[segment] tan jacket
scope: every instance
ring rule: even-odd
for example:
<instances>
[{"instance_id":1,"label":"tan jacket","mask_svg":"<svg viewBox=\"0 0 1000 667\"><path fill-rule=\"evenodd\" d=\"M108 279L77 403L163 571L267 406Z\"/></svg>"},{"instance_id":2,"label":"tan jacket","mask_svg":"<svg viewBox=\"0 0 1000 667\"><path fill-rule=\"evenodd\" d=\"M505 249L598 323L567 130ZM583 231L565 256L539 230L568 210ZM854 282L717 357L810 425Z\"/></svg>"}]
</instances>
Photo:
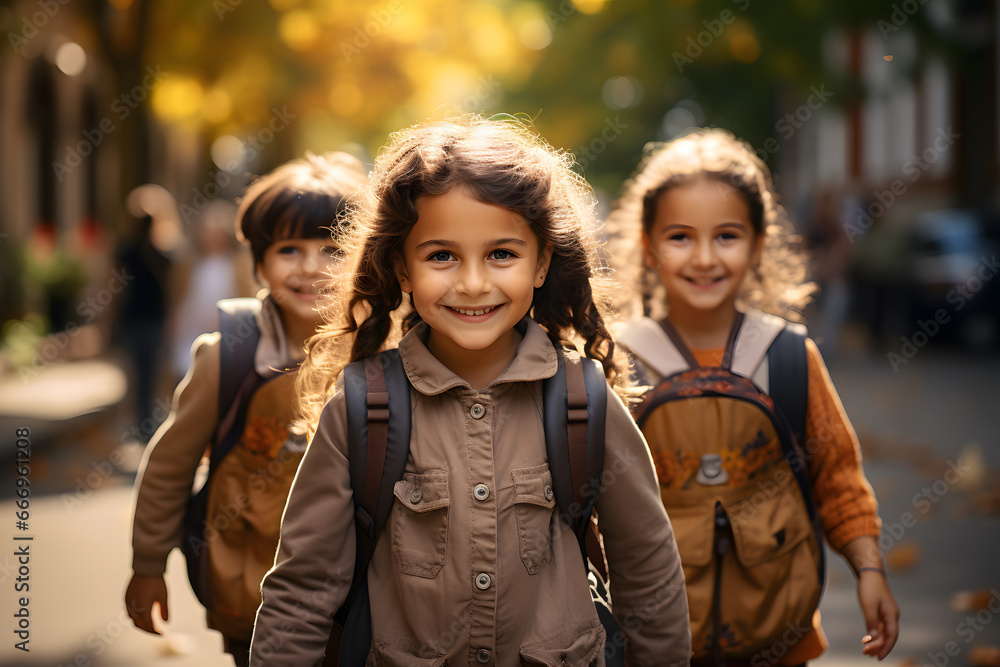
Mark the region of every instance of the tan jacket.
<instances>
[{"instance_id":1,"label":"tan jacket","mask_svg":"<svg viewBox=\"0 0 1000 667\"><path fill-rule=\"evenodd\" d=\"M367 664L406 667L425 665L603 665L604 632L592 603L577 540L559 514L551 491L542 424L541 380L555 374L558 355L540 326L526 318L523 339L510 366L484 390L476 391L433 357L424 344L427 328L421 324L400 341L400 353L413 390L410 456L403 479L395 484L395 504L367 572L373 619L373 646ZM276 565L263 582L263 604L257 616L251 659L253 666L306 666L320 661L330 631L332 614L344 600L351 581L355 557L354 511L348 470L345 402L340 392L328 404L294 482L285 513ZM609 388L603 489L597 501L609 564L615 614L625 634L629 665L687 665L691 651L683 576L671 527L660 500L657 482L646 444L621 401Z\"/></svg>"},{"instance_id":2,"label":"tan jacket","mask_svg":"<svg viewBox=\"0 0 1000 667\"><path fill-rule=\"evenodd\" d=\"M275 303L265 298L258 320L262 336L255 355L255 368L262 377L272 378L255 393L250 403L243 436L213 475L208 501L207 532L212 608L207 623L232 640L250 641L254 616L260 600L260 579L273 564L282 510L301 455L284 446L287 437L286 426L291 418L294 374L280 375L277 370L294 364ZM180 544L183 515L201 459L217 428L221 335L217 332L200 336L192 346L192 367L175 392L171 413L147 446L142 474L137 483L136 509L133 525L133 569L137 575L152 576L163 574L170 550Z\"/></svg>"}]
</instances>

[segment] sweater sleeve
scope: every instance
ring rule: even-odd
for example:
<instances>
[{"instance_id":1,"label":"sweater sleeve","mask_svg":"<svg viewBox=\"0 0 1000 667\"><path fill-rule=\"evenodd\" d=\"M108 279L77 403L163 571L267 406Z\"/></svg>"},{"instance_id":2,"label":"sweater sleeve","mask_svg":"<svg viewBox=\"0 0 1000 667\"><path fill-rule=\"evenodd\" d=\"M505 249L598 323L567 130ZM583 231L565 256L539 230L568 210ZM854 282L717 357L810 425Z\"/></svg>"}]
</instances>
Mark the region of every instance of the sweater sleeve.
<instances>
[{"instance_id":1,"label":"sweater sleeve","mask_svg":"<svg viewBox=\"0 0 1000 667\"><path fill-rule=\"evenodd\" d=\"M596 505L607 558L614 615L625 638L626 661L629 666L652 665L663 667L689 664L691 653L691 639L683 571L672 528L661 500L655 470L644 438L617 395L609 387L606 429L606 451L602 487Z\"/></svg>"},{"instance_id":2,"label":"sweater sleeve","mask_svg":"<svg viewBox=\"0 0 1000 667\"><path fill-rule=\"evenodd\" d=\"M258 611L251 648L251 665L272 667L312 665L321 662L332 629L333 615L345 600L353 578L356 543L354 524L354 508L347 455L346 402L339 389L324 409L316 433L308 447L293 482L282 519L280 540L274 566L265 577L262 584L262 604Z\"/></svg>"},{"instance_id":3,"label":"sweater sleeve","mask_svg":"<svg viewBox=\"0 0 1000 667\"><path fill-rule=\"evenodd\" d=\"M840 551L846 544L859 537L870 535L878 538L881 528L875 496L863 472L859 442L845 411L817 347L811 339L807 339L808 375L808 398L805 435L803 446L817 506L827 540L835 550Z\"/></svg>"},{"instance_id":4,"label":"sweater sleeve","mask_svg":"<svg viewBox=\"0 0 1000 667\"><path fill-rule=\"evenodd\" d=\"M175 390L170 414L154 435L146 450L137 489L132 539L134 572L141 576L155 576L164 573L169 553L173 547L179 546L185 506L190 496L196 471L202 456L211 442L218 419L218 400L220 365L219 333L201 335L192 346L192 363L188 373Z\"/></svg>"}]
</instances>

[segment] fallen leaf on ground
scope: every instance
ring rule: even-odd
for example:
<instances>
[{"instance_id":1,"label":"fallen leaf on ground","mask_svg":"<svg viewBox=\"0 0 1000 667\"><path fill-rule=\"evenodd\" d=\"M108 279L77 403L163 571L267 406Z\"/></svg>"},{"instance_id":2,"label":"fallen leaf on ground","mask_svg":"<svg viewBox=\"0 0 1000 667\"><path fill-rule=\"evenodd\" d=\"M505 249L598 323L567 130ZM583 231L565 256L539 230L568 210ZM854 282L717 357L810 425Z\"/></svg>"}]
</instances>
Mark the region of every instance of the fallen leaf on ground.
<instances>
[{"instance_id":1,"label":"fallen leaf on ground","mask_svg":"<svg viewBox=\"0 0 1000 667\"><path fill-rule=\"evenodd\" d=\"M970 667L1000 667L1000 647L989 645L975 645L970 648L968 655L968 659Z\"/></svg>"},{"instance_id":2,"label":"fallen leaf on ground","mask_svg":"<svg viewBox=\"0 0 1000 667\"><path fill-rule=\"evenodd\" d=\"M901 573L910 570L919 562L921 554L921 550L918 544L914 542L903 542L894 547L886 554L885 559L887 568L890 572Z\"/></svg>"},{"instance_id":3,"label":"fallen leaf on ground","mask_svg":"<svg viewBox=\"0 0 1000 667\"><path fill-rule=\"evenodd\" d=\"M951 599L950 606L953 611L961 613L974 613L988 608L989 604L993 599L993 595L991 591L987 589L982 589L971 591L960 591L954 594Z\"/></svg>"}]
</instances>

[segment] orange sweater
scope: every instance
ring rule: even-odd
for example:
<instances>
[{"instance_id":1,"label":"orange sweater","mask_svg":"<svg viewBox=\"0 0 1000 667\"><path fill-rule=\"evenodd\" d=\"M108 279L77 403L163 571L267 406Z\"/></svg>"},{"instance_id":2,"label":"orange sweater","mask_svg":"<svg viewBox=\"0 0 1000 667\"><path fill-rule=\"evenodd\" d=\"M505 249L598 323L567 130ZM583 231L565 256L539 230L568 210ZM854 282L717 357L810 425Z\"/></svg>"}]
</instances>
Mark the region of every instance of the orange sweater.
<instances>
[{"instance_id":1,"label":"orange sweater","mask_svg":"<svg viewBox=\"0 0 1000 667\"><path fill-rule=\"evenodd\" d=\"M848 543L862 536L879 536L881 527L875 496L862 470L860 447L856 434L848 418L817 347L811 339L806 340L808 364L808 395L804 441L801 445L806 458L814 497L827 542L838 552ZM828 643L820 625L820 615L818 610L813 618L813 630L794 646L780 661L780 665L793 665L817 658L827 648ZM724 348L692 349L697 362L703 366L721 366Z\"/></svg>"}]
</instances>

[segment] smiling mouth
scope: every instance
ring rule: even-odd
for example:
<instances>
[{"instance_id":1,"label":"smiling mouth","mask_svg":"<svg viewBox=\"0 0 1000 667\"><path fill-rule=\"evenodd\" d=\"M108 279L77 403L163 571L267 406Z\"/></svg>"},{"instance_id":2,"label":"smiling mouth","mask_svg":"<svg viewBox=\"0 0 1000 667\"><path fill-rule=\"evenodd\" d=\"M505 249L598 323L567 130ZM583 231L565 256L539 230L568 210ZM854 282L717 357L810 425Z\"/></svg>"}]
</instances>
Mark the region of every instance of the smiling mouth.
<instances>
[{"instance_id":1,"label":"smiling mouth","mask_svg":"<svg viewBox=\"0 0 1000 667\"><path fill-rule=\"evenodd\" d=\"M500 306L492 306L488 307L475 309L466 309L454 307L448 307L452 310L460 314L470 316L477 316L486 314L499 307Z\"/></svg>"},{"instance_id":2,"label":"smiling mouth","mask_svg":"<svg viewBox=\"0 0 1000 667\"><path fill-rule=\"evenodd\" d=\"M709 287L718 283L724 280L725 276L721 276L716 278L706 279L684 278L689 282L696 286L701 287Z\"/></svg>"}]
</instances>

